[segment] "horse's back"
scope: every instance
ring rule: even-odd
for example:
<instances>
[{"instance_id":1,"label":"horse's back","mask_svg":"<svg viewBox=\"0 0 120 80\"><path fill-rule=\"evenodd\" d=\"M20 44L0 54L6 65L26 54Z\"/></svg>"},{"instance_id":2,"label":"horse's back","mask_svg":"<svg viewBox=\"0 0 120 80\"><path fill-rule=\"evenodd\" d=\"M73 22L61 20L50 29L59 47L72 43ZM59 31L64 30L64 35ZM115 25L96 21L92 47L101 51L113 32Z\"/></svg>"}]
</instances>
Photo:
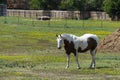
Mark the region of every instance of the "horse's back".
<instances>
[{"instance_id":1,"label":"horse's back","mask_svg":"<svg viewBox=\"0 0 120 80\"><path fill-rule=\"evenodd\" d=\"M98 44L98 39L97 35L93 34L85 34L82 36L80 37L84 39L92 38L97 41Z\"/></svg>"}]
</instances>

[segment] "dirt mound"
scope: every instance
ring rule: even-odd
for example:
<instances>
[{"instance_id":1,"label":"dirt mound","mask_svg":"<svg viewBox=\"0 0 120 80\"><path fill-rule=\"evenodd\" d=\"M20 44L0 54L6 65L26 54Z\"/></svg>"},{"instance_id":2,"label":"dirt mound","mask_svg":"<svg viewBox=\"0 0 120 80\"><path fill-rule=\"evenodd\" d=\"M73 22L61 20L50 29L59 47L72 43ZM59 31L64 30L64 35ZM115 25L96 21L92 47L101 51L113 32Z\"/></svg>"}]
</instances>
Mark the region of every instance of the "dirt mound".
<instances>
[{"instance_id":1,"label":"dirt mound","mask_svg":"<svg viewBox=\"0 0 120 80\"><path fill-rule=\"evenodd\" d=\"M98 46L98 51L103 52L120 52L120 28L118 29L110 35L109 35L106 37L101 41L100 42Z\"/></svg>"}]
</instances>

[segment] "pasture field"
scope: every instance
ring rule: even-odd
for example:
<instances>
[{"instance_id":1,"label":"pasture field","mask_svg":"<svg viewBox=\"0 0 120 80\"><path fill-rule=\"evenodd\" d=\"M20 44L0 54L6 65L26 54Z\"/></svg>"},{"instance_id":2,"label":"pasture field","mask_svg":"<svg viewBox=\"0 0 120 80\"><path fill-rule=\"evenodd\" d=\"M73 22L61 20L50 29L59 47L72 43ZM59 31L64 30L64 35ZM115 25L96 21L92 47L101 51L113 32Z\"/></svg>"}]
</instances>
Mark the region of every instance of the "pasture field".
<instances>
[{"instance_id":1,"label":"pasture field","mask_svg":"<svg viewBox=\"0 0 120 80\"><path fill-rule=\"evenodd\" d=\"M26 24L22 24L21 22L18 24L14 23L15 19L15 18L11 19L6 25L2 21L3 17L1 17L0 20L0 80L119 80L120 78L120 53L108 53L110 52L102 53L98 52L96 56L96 69L88 69L89 66L91 61L91 57L89 53L89 52L84 53L84 54L80 53L79 56L79 60L81 67L81 69L77 70L77 65L74 59L74 55L71 55L71 60L70 67L69 69L65 69L66 63L66 57L64 49L58 50L56 46L56 34L65 33L69 33L77 35L81 35L85 33L92 33L97 34L101 41L104 37L110 34L118 28L119 28L120 22L104 21L104 28L96 24L101 24L101 21L96 21L88 20L84 22L87 24L87 27L80 27L82 21L70 20L67 21L68 27L64 27L63 23L66 21L51 21L50 26L46 26L48 25L48 21L35 21L34 24L38 26L31 26L32 24L30 19L20 19L25 21ZM45 25L42 27L38 25L42 25L43 24ZM61 26L56 26L58 25L63 25Z\"/></svg>"}]
</instances>

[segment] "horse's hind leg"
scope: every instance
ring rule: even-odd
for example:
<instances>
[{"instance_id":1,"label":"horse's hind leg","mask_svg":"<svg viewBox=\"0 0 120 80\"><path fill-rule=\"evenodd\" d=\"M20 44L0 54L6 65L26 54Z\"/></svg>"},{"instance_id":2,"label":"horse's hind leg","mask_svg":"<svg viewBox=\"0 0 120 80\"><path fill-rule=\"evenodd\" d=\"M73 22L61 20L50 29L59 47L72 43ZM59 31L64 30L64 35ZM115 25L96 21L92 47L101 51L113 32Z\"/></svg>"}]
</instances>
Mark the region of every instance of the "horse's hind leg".
<instances>
[{"instance_id":1,"label":"horse's hind leg","mask_svg":"<svg viewBox=\"0 0 120 80\"><path fill-rule=\"evenodd\" d=\"M92 50L90 50L90 53L92 57L92 59L91 63L90 68L95 68L95 59L96 49Z\"/></svg>"}]
</instances>

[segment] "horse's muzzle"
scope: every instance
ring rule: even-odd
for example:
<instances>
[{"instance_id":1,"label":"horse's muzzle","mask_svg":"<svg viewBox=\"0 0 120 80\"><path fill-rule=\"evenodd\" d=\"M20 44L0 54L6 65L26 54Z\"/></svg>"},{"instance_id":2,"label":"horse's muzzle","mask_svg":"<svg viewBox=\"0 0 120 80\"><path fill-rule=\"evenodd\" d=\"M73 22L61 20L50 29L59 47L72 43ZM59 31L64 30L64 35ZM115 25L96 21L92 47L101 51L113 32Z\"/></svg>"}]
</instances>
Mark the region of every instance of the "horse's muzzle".
<instances>
[{"instance_id":1,"label":"horse's muzzle","mask_svg":"<svg viewBox=\"0 0 120 80\"><path fill-rule=\"evenodd\" d=\"M58 47L58 49L61 49L61 47Z\"/></svg>"}]
</instances>

